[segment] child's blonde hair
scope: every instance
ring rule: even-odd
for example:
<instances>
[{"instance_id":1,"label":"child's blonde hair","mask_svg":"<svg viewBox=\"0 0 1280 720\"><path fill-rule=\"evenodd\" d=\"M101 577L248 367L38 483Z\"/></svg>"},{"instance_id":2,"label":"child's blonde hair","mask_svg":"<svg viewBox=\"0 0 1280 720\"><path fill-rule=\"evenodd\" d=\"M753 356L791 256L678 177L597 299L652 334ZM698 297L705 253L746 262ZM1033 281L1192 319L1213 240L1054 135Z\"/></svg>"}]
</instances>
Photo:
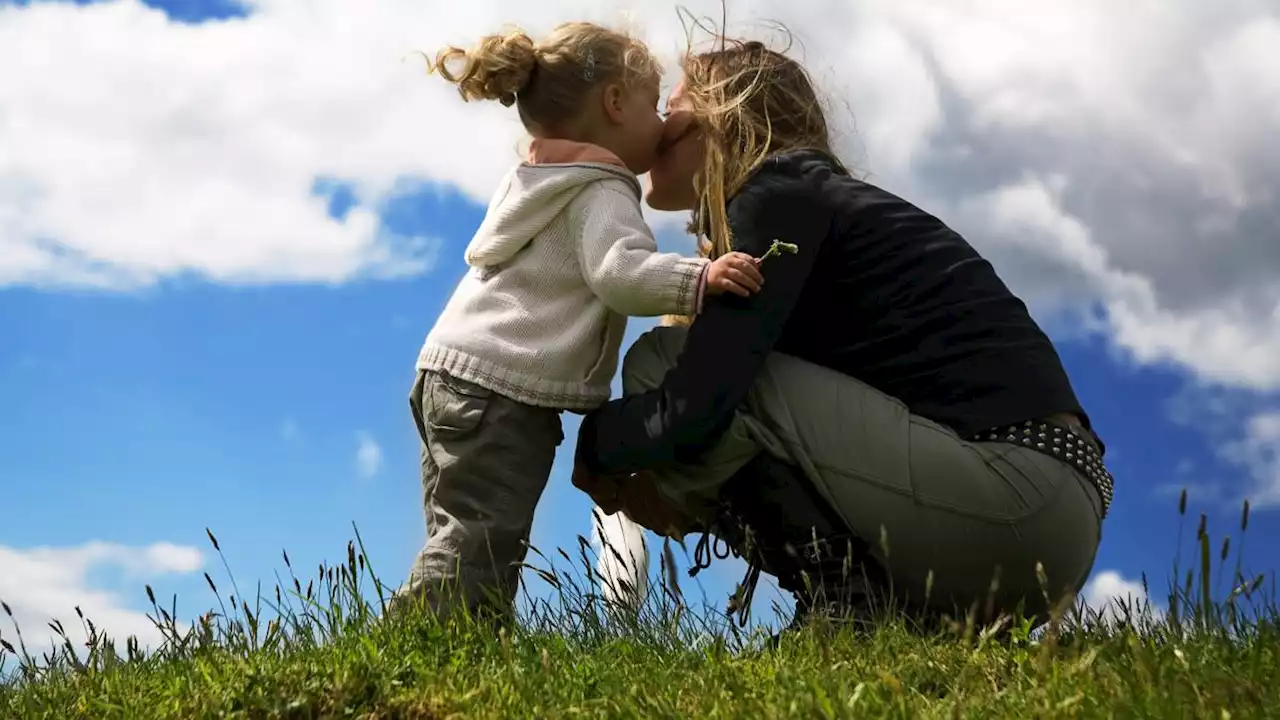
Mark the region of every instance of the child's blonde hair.
<instances>
[{"instance_id":1,"label":"child's blonde hair","mask_svg":"<svg viewBox=\"0 0 1280 720\"><path fill-rule=\"evenodd\" d=\"M579 117L592 90L605 83L620 82L629 87L638 87L658 79L661 69L645 44L621 32L586 22L571 22L558 25L544 41L536 43L523 31L514 29L506 33L485 36L470 51L451 46L440 51L430 67L448 81L456 84L463 100L496 100L509 107L515 104L526 130L536 136L556 133ZM447 67L451 62L463 60L462 68L456 72Z\"/></svg>"}]
</instances>

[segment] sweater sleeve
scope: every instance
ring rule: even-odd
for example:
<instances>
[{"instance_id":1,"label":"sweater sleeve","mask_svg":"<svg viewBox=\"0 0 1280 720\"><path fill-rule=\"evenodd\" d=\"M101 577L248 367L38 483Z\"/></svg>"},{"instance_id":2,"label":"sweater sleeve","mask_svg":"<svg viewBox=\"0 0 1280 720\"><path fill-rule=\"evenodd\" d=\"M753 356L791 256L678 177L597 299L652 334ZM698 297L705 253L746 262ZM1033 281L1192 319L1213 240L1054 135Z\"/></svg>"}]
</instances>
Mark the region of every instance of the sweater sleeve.
<instances>
[{"instance_id":1,"label":"sweater sleeve","mask_svg":"<svg viewBox=\"0 0 1280 720\"><path fill-rule=\"evenodd\" d=\"M579 223L578 259L587 285L611 310L629 316L690 315L696 313L708 259L687 257L674 253L661 253L634 194L602 181L580 194L569 208Z\"/></svg>"},{"instance_id":2,"label":"sweater sleeve","mask_svg":"<svg viewBox=\"0 0 1280 720\"><path fill-rule=\"evenodd\" d=\"M615 399L583 418L579 434L578 461L597 474L629 473L694 460L715 443L731 422L735 410L749 392L762 365L780 337L833 223L833 213L813 182L793 175L761 170L731 202L727 211L735 249L758 257L763 255L775 239L795 244L799 252L771 257L761 267L766 282L759 294L746 298L728 294L707 298L701 315L691 326L683 350L660 386L649 392Z\"/></svg>"}]
</instances>

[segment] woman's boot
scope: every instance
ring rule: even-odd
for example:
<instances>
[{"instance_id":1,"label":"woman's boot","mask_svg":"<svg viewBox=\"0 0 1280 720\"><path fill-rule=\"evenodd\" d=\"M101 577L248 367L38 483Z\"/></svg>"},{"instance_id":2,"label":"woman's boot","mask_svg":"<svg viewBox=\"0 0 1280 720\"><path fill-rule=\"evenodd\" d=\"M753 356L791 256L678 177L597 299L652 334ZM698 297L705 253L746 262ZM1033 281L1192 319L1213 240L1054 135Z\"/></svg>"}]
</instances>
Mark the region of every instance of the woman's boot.
<instances>
[{"instance_id":1,"label":"woman's boot","mask_svg":"<svg viewBox=\"0 0 1280 720\"><path fill-rule=\"evenodd\" d=\"M731 603L730 611L738 610L743 625L760 570L778 577L779 586L796 596L796 612L790 627L798 627L813 617L868 620L873 588L881 587L881 574L869 555L867 543L853 536L833 508L821 497L799 469L762 452L730 479L720 493L724 508L712 530L750 564L747 575Z\"/></svg>"}]
</instances>

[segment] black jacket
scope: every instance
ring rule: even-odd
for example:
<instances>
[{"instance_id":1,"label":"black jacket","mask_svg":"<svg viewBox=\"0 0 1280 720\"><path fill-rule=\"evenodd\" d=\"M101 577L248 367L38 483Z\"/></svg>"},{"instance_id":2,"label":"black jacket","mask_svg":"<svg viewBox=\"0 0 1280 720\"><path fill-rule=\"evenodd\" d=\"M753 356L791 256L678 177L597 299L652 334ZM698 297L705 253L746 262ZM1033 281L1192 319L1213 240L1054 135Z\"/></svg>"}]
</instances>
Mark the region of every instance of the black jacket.
<instances>
[{"instance_id":1,"label":"black jacket","mask_svg":"<svg viewBox=\"0 0 1280 720\"><path fill-rule=\"evenodd\" d=\"M913 413L949 426L963 435L1063 412L1075 413L1089 424L1051 342L987 262L965 240L938 219L886 191L848 176L822 152L800 151L771 158L728 203L728 216L735 249L760 257L775 239L798 245L798 254L773 257L763 263L764 288L752 298L723 295L707 299L676 365L657 390L612 401L584 417L579 434L578 459L597 474L632 472L695 459L720 437L770 352L786 353L844 373L904 402Z\"/></svg>"}]
</instances>

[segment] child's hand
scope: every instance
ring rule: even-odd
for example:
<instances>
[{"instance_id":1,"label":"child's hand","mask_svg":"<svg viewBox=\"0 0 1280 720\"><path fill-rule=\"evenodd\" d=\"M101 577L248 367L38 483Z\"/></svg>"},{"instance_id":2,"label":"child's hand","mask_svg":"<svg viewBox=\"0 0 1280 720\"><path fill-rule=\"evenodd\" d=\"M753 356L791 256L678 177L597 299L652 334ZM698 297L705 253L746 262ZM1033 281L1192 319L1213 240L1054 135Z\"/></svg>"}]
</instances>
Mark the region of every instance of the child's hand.
<instances>
[{"instance_id":1,"label":"child's hand","mask_svg":"<svg viewBox=\"0 0 1280 720\"><path fill-rule=\"evenodd\" d=\"M759 269L757 260L750 255L740 252L730 252L713 261L708 270L705 292L709 295L718 295L728 292L743 297L747 297L759 291L763 283L763 277Z\"/></svg>"}]
</instances>

